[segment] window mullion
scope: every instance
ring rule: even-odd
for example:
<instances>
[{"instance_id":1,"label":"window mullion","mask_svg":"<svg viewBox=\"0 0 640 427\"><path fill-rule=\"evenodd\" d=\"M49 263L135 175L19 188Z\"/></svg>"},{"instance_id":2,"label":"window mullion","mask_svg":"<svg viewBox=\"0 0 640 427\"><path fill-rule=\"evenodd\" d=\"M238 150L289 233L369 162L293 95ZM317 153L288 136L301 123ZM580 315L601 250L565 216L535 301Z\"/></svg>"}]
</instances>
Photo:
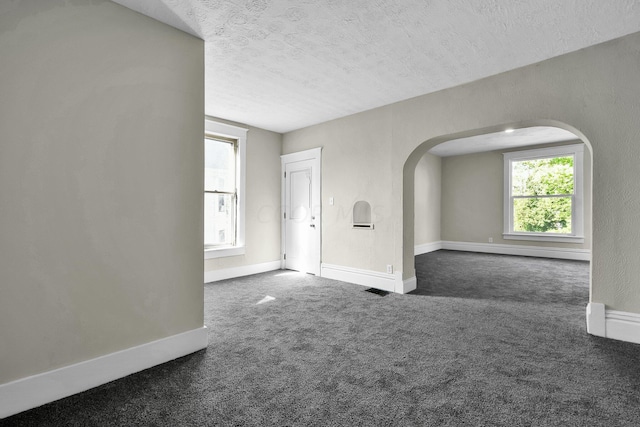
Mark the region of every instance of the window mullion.
<instances>
[{"instance_id":1,"label":"window mullion","mask_svg":"<svg viewBox=\"0 0 640 427\"><path fill-rule=\"evenodd\" d=\"M543 195L530 195L512 196L513 199L518 199L537 198L559 198L568 197L572 197L575 195L572 193L566 193L568 194L563 194Z\"/></svg>"},{"instance_id":2,"label":"window mullion","mask_svg":"<svg viewBox=\"0 0 640 427\"><path fill-rule=\"evenodd\" d=\"M236 192L228 192L213 190L214 191L206 190L205 189L204 193L211 194L229 194L234 195L235 198L236 196Z\"/></svg>"}]
</instances>

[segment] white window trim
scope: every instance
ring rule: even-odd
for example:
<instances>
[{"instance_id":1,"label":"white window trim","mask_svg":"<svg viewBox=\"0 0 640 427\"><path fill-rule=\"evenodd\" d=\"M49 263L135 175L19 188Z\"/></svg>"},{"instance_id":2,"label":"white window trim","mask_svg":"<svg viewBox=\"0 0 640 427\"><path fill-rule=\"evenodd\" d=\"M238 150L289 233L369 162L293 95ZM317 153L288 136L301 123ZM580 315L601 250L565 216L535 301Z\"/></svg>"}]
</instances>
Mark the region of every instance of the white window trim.
<instances>
[{"instance_id":1,"label":"white window trim","mask_svg":"<svg viewBox=\"0 0 640 427\"><path fill-rule=\"evenodd\" d=\"M554 242L575 243L584 243L584 208L583 181L584 169L583 158L584 144L572 144L553 147L503 153L504 159L504 227L503 238L507 240L520 240ZM548 157L557 157L563 155L574 155L574 202L572 206L572 234L568 235L543 233L519 233L513 231L513 213L511 207L511 162Z\"/></svg>"},{"instance_id":2,"label":"white window trim","mask_svg":"<svg viewBox=\"0 0 640 427\"><path fill-rule=\"evenodd\" d=\"M237 140L237 159L236 172L237 194L236 242L234 246L210 248L204 248L204 259L209 259L242 255L245 253L245 207L246 199L245 195L246 157L246 145L248 129L235 126L214 121L210 119L205 119L205 133L231 138Z\"/></svg>"}]
</instances>

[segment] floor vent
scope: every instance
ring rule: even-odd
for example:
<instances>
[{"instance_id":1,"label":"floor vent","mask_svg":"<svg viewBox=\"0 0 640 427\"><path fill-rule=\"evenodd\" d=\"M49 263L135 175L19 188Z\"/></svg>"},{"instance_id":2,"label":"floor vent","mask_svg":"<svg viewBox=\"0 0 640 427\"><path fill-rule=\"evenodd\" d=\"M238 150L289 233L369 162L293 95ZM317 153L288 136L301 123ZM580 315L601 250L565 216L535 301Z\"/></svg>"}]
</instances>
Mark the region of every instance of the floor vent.
<instances>
[{"instance_id":1,"label":"floor vent","mask_svg":"<svg viewBox=\"0 0 640 427\"><path fill-rule=\"evenodd\" d=\"M391 292L378 289L373 288L369 288L364 291L368 292L381 296L385 296L389 294Z\"/></svg>"}]
</instances>

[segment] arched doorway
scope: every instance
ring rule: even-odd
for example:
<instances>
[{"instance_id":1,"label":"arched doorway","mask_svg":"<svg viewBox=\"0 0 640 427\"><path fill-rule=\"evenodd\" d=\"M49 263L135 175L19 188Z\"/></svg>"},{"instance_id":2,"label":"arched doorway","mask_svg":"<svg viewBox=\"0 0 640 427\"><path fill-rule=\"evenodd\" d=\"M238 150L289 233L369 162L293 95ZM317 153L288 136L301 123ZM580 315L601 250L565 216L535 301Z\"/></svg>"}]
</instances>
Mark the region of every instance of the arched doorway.
<instances>
[{"instance_id":1,"label":"arched doorway","mask_svg":"<svg viewBox=\"0 0 640 427\"><path fill-rule=\"evenodd\" d=\"M506 124L433 138L424 142L414 150L405 162L403 174L404 187L403 196L403 240L404 268L406 272L414 272L414 255L411 250L426 252L439 249L468 250L478 252L539 256L552 258L589 259L591 243L592 170L591 145L585 136L576 129L563 123L551 121L532 121ZM507 236L503 234L503 184L495 185L495 179L503 183L502 151L515 151L578 143L585 146L584 203L584 240L571 242L561 239L543 239L539 242L532 240L507 240ZM458 194L459 190L439 182L443 199L447 199L447 215L440 220L431 218L430 229L425 234L423 224L416 221L415 212L425 208L442 210L442 201L424 204L424 200L416 200L416 188L420 189L421 182L416 185L415 177L429 167L429 161L424 160L430 157L431 166L439 164L434 158L455 157L471 159L475 155L474 160L482 159L489 162L477 167L500 168L489 173L493 185L492 194L474 194L479 190L473 189L466 194ZM461 227L462 222L456 223L460 218L450 218L451 204L464 204L466 196L481 201L490 212L480 213L477 202L462 215L472 213L476 219L484 215L492 225L484 223L470 225L469 221ZM452 232L452 222L460 231L456 236ZM589 290L591 290L591 270L589 270ZM434 233L434 224L439 224L439 229ZM449 177L455 168L451 167L448 171ZM457 162L460 169L466 162Z\"/></svg>"}]
</instances>

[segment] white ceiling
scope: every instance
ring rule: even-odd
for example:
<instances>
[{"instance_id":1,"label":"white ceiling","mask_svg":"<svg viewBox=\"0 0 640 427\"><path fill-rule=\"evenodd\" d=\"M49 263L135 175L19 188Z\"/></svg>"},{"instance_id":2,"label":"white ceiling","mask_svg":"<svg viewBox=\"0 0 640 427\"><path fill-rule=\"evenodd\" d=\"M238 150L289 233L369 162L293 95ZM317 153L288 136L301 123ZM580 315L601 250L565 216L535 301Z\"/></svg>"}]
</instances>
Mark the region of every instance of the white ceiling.
<instances>
[{"instance_id":1,"label":"white ceiling","mask_svg":"<svg viewBox=\"0 0 640 427\"><path fill-rule=\"evenodd\" d=\"M204 39L206 71L206 114L280 132L285 132L468 82L546 59L635 32L640 31L640 0L263 0L114 0L121 4Z\"/></svg>"},{"instance_id":2,"label":"white ceiling","mask_svg":"<svg viewBox=\"0 0 640 427\"><path fill-rule=\"evenodd\" d=\"M561 128L537 126L525 128L514 129L510 132L498 132L457 139L444 142L429 150L429 153L442 157L446 157L488 151L508 149L540 144L554 143L568 141L574 141L580 138L572 133Z\"/></svg>"}]
</instances>

